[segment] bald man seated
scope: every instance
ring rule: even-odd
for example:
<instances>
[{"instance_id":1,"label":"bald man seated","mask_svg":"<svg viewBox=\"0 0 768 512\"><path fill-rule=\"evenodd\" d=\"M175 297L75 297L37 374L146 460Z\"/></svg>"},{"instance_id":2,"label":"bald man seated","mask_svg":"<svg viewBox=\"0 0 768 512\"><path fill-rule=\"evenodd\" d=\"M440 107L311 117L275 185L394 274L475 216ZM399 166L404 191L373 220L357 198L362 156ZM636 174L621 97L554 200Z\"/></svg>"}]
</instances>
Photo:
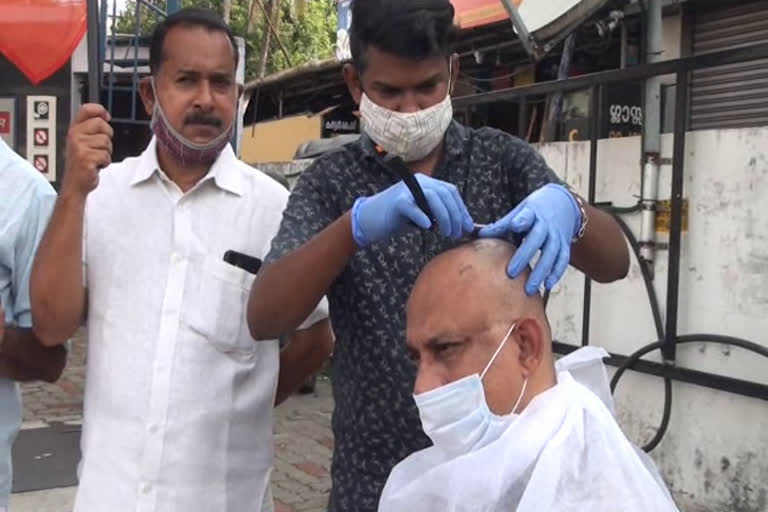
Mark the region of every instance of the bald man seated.
<instances>
[{"instance_id":1,"label":"bald man seated","mask_svg":"<svg viewBox=\"0 0 768 512\"><path fill-rule=\"evenodd\" d=\"M661 512L678 511L650 458L629 442L615 420L603 358L609 354L596 347L585 347L555 362L553 355L550 328L540 296L528 297L524 291L527 274L510 281L505 269L516 248L497 239L470 242L435 258L420 274L407 304L407 344L419 367L414 392L424 430L434 445L410 456L394 468L383 491L379 512L484 511L550 512L583 511Z\"/></svg>"}]
</instances>

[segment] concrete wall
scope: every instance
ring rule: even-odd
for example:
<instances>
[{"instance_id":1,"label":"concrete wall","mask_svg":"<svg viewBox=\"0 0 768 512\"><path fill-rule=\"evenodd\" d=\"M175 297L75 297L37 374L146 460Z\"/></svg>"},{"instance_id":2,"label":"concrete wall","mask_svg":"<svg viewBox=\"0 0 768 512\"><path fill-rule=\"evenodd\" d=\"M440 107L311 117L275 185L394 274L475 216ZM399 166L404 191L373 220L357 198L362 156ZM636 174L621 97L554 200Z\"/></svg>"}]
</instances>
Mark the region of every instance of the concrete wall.
<instances>
[{"instance_id":1,"label":"concrete wall","mask_svg":"<svg viewBox=\"0 0 768 512\"><path fill-rule=\"evenodd\" d=\"M259 164L263 162L286 162L291 160L299 147L304 142L321 138L322 130L322 116L318 115L306 116L300 115L267 122L258 123L244 127L242 134L241 151L241 159L250 164Z\"/></svg>"},{"instance_id":2,"label":"concrete wall","mask_svg":"<svg viewBox=\"0 0 768 512\"><path fill-rule=\"evenodd\" d=\"M679 333L716 333L742 337L768 346L768 222L763 204L768 195L768 128L691 132L686 140L684 197L690 200L689 230L682 235L679 317ZM684 512L768 512L768 402L681 383L674 383L670 429L653 454ZM634 261L628 279L617 284L593 286L591 343L625 355L657 339L638 264ZM598 158L597 200L623 205L635 204L639 191L640 138L600 140ZM642 446L653 436L662 416L663 384L660 378L631 374L621 380L616 395L620 422L631 440ZM768 360L736 348L709 344L691 344L678 348L678 364L687 367L768 384ZM548 310L556 339L567 343L580 344L584 277L571 269L553 293ZM589 143L551 143L539 147L552 168L583 194L587 194ZM666 300L667 250L657 253L655 285L663 312ZM670 198L671 166L663 166L660 189L661 200ZM663 138L663 156L672 157L672 135ZM627 215L624 219L639 233L639 215ZM658 241L665 242L668 235L660 232ZM648 359L658 360L658 353Z\"/></svg>"}]
</instances>

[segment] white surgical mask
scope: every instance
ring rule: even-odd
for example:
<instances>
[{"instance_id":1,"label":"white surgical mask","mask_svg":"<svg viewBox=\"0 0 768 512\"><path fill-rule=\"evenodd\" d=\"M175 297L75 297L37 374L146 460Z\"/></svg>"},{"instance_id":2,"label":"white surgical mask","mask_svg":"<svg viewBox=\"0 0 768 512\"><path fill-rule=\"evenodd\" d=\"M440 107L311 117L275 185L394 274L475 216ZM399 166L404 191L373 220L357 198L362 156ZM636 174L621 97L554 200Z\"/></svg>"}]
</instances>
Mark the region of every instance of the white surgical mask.
<instances>
[{"instance_id":1,"label":"white surgical mask","mask_svg":"<svg viewBox=\"0 0 768 512\"><path fill-rule=\"evenodd\" d=\"M523 398L527 385L527 378L525 379L518 399L510 414L501 416L493 413L488 407L482 382L483 378L515 328L513 324L481 374L474 374L427 392L414 395L424 431L436 447L446 453L451 458L477 450L498 439L517 416L516 412Z\"/></svg>"},{"instance_id":2,"label":"white surgical mask","mask_svg":"<svg viewBox=\"0 0 768 512\"><path fill-rule=\"evenodd\" d=\"M450 95L451 84L449 80L448 93L443 101L426 109L411 113L402 113L390 110L375 103L363 92L359 109L361 117L361 127L368 136L385 151L401 158L406 162L418 161L426 157L438 146L453 118L452 102Z\"/></svg>"}]
</instances>

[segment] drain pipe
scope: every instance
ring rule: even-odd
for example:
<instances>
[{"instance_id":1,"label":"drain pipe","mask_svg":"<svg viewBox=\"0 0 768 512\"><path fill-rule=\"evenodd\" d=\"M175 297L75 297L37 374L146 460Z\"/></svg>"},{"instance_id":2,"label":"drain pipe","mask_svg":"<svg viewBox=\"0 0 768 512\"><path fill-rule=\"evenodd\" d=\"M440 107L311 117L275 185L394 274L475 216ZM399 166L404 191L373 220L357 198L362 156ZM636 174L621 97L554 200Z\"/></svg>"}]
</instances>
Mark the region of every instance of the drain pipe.
<instances>
[{"instance_id":1,"label":"drain pipe","mask_svg":"<svg viewBox=\"0 0 768 512\"><path fill-rule=\"evenodd\" d=\"M660 166L661 162L661 82L659 77L651 77L645 82L643 136L641 202L642 206L640 235L639 240L641 258L652 273L656 246L656 231L655 226ZM662 0L648 0L646 15L646 62L651 63L663 60L662 13Z\"/></svg>"}]
</instances>

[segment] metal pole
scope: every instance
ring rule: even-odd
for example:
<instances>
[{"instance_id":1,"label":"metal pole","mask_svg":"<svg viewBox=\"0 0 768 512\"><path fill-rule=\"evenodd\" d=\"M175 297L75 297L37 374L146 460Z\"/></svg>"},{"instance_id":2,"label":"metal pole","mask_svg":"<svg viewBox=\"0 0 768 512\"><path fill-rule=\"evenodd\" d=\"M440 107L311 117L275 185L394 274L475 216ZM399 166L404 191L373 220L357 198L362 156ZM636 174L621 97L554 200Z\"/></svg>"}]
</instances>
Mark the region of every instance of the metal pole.
<instances>
[{"instance_id":1,"label":"metal pole","mask_svg":"<svg viewBox=\"0 0 768 512\"><path fill-rule=\"evenodd\" d=\"M141 30L141 6L145 3L144 0L139 0L136 2L134 35L132 40L133 48L133 68L131 80L131 119L136 121L136 98L138 86L138 63L139 41Z\"/></svg>"},{"instance_id":2,"label":"metal pole","mask_svg":"<svg viewBox=\"0 0 768 512\"><path fill-rule=\"evenodd\" d=\"M685 134L687 116L688 94L688 71L681 67L677 74L676 87L676 100L672 175L670 231L669 240L666 325L664 345L661 350L666 363L674 362L676 355L676 345L678 313L681 241L684 176Z\"/></svg>"},{"instance_id":3,"label":"metal pole","mask_svg":"<svg viewBox=\"0 0 768 512\"><path fill-rule=\"evenodd\" d=\"M517 9L517 8L511 0L501 0L506 10L522 44L527 53L534 59L539 59L540 53L538 46L532 36L527 29L524 22Z\"/></svg>"},{"instance_id":4,"label":"metal pole","mask_svg":"<svg viewBox=\"0 0 768 512\"><path fill-rule=\"evenodd\" d=\"M525 95L520 95L518 99L518 138L524 140L526 139L527 127L528 123L527 116L527 99Z\"/></svg>"},{"instance_id":5,"label":"metal pole","mask_svg":"<svg viewBox=\"0 0 768 512\"><path fill-rule=\"evenodd\" d=\"M571 34L566 39L563 45L563 51L559 65L557 79L560 80L566 80L570 73L571 64L575 46L575 35ZM549 120L552 134L556 133L556 127L561 117L563 98L563 92L557 92L552 95L551 99L552 107L549 114ZM550 140L554 140L553 136Z\"/></svg>"},{"instance_id":6,"label":"metal pole","mask_svg":"<svg viewBox=\"0 0 768 512\"><path fill-rule=\"evenodd\" d=\"M107 28L109 25L109 11L108 0L100 0L99 13L100 26L105 28L99 32L99 62L104 63L106 56L106 36ZM103 77L103 63L99 75L100 87L104 88Z\"/></svg>"},{"instance_id":7,"label":"metal pole","mask_svg":"<svg viewBox=\"0 0 768 512\"><path fill-rule=\"evenodd\" d=\"M588 201L591 206L595 203L597 174L597 166L598 146L600 119L602 109L601 102L603 88L601 84L591 87L590 94L590 105L589 109L590 117L590 152L588 186ZM589 345L591 313L591 279L585 273L583 301L582 346Z\"/></svg>"},{"instance_id":8,"label":"metal pole","mask_svg":"<svg viewBox=\"0 0 768 512\"><path fill-rule=\"evenodd\" d=\"M111 36L110 45L110 57L108 87L108 111L111 115L113 111L114 89L114 81L115 43L115 29L117 16L117 12L116 0L112 0Z\"/></svg>"},{"instance_id":9,"label":"metal pole","mask_svg":"<svg viewBox=\"0 0 768 512\"><path fill-rule=\"evenodd\" d=\"M88 0L87 5L87 42L88 64L88 101L91 103L100 103L100 80L99 51L98 47L99 39L98 6L98 0Z\"/></svg>"},{"instance_id":10,"label":"metal pole","mask_svg":"<svg viewBox=\"0 0 768 512\"><path fill-rule=\"evenodd\" d=\"M652 271L655 254L656 231L655 230L656 204L658 197L658 183L660 168L661 134L661 83L659 77L652 77L645 81L643 132L642 144L643 142L641 193L642 210L641 215L641 230L639 238L640 248L640 254L644 264ZM648 5L646 23L646 63L653 63L662 60L663 48L662 21L662 0L649 0Z\"/></svg>"}]
</instances>

